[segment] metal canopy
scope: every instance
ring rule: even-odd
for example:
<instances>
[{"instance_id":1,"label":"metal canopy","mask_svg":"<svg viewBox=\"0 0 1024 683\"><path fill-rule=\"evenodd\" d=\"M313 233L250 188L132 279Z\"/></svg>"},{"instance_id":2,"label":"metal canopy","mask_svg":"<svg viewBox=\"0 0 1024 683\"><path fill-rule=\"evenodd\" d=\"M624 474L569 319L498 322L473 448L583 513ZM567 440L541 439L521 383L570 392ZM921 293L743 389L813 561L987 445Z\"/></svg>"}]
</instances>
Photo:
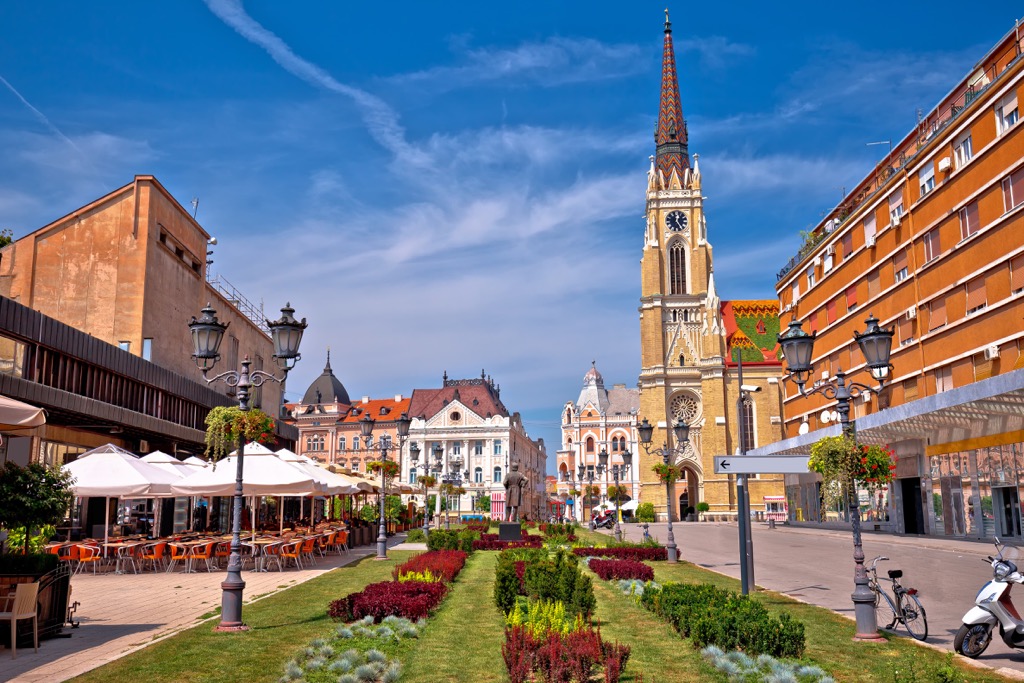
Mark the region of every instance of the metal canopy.
<instances>
[{"instance_id":1,"label":"metal canopy","mask_svg":"<svg viewBox=\"0 0 1024 683\"><path fill-rule=\"evenodd\" d=\"M1024 429L1024 368L857 418L854 422L858 441L865 443L888 444L911 439L923 439L927 445L946 443L991 436ZM783 440L749 451L748 455L763 456L793 454L808 454L812 444L822 437L839 435L842 429L838 423L807 434Z\"/></svg>"}]
</instances>

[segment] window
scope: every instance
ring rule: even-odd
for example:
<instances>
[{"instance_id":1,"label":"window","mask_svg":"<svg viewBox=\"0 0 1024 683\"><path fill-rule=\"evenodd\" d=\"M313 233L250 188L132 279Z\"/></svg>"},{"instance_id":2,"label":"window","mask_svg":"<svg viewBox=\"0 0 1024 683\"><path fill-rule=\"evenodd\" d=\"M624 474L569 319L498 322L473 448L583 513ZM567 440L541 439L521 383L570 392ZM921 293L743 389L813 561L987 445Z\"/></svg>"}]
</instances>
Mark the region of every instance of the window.
<instances>
[{"instance_id":1,"label":"window","mask_svg":"<svg viewBox=\"0 0 1024 683\"><path fill-rule=\"evenodd\" d=\"M792 288L792 300L794 304L799 300L800 296L800 287L798 281L794 281Z\"/></svg>"},{"instance_id":2,"label":"window","mask_svg":"<svg viewBox=\"0 0 1024 683\"><path fill-rule=\"evenodd\" d=\"M955 140L953 147L953 155L956 168L960 168L966 164L973 156L972 140L970 131L967 131Z\"/></svg>"},{"instance_id":3,"label":"window","mask_svg":"<svg viewBox=\"0 0 1024 683\"><path fill-rule=\"evenodd\" d=\"M869 299L877 296L880 291L880 282L879 271L875 270L868 274L867 278L868 290L868 297Z\"/></svg>"},{"instance_id":4,"label":"window","mask_svg":"<svg viewBox=\"0 0 1024 683\"><path fill-rule=\"evenodd\" d=\"M483 472L482 467L476 467L474 470L474 483L483 483Z\"/></svg>"},{"instance_id":5,"label":"window","mask_svg":"<svg viewBox=\"0 0 1024 683\"><path fill-rule=\"evenodd\" d=\"M410 467L409 472L409 477L408 484L417 484L417 469L414 467Z\"/></svg>"},{"instance_id":6,"label":"window","mask_svg":"<svg viewBox=\"0 0 1024 683\"><path fill-rule=\"evenodd\" d=\"M808 290L814 286L815 282L815 268L812 264L806 272L806 274L808 285Z\"/></svg>"},{"instance_id":7,"label":"window","mask_svg":"<svg viewBox=\"0 0 1024 683\"><path fill-rule=\"evenodd\" d=\"M928 161L923 168L919 171L918 178L921 198L925 196L933 190L935 186L935 173L934 162Z\"/></svg>"},{"instance_id":8,"label":"window","mask_svg":"<svg viewBox=\"0 0 1024 683\"><path fill-rule=\"evenodd\" d=\"M494 442L494 447L493 451L494 455L502 455L502 441L495 439Z\"/></svg>"},{"instance_id":9,"label":"window","mask_svg":"<svg viewBox=\"0 0 1024 683\"><path fill-rule=\"evenodd\" d=\"M952 377L952 368L948 366L935 369L936 393L950 390L954 388Z\"/></svg>"},{"instance_id":10,"label":"window","mask_svg":"<svg viewBox=\"0 0 1024 683\"><path fill-rule=\"evenodd\" d=\"M594 441L593 437L588 437L586 441L586 453L594 453Z\"/></svg>"},{"instance_id":11,"label":"window","mask_svg":"<svg viewBox=\"0 0 1024 683\"><path fill-rule=\"evenodd\" d=\"M352 440L352 449L357 452L360 448L360 437L356 436L354 436Z\"/></svg>"},{"instance_id":12,"label":"window","mask_svg":"<svg viewBox=\"0 0 1024 683\"><path fill-rule=\"evenodd\" d=\"M851 286L845 291L847 310L852 311L856 309L857 305L857 299L856 286Z\"/></svg>"},{"instance_id":13,"label":"window","mask_svg":"<svg viewBox=\"0 0 1024 683\"><path fill-rule=\"evenodd\" d=\"M823 267L823 273L827 273L833 268L834 264L834 246L830 246L826 252L824 256Z\"/></svg>"},{"instance_id":14,"label":"window","mask_svg":"<svg viewBox=\"0 0 1024 683\"><path fill-rule=\"evenodd\" d=\"M1019 117L1017 97L1015 91L1006 96L996 105L995 112L997 128L998 133L1001 135L1008 131L1017 121Z\"/></svg>"},{"instance_id":15,"label":"window","mask_svg":"<svg viewBox=\"0 0 1024 683\"><path fill-rule=\"evenodd\" d=\"M826 324L830 324L835 322L837 315L837 300L832 300L826 303Z\"/></svg>"},{"instance_id":16,"label":"window","mask_svg":"<svg viewBox=\"0 0 1024 683\"><path fill-rule=\"evenodd\" d=\"M25 345L13 339L4 336L0 336L0 374L9 375L15 377L22 377L23 375L25 356Z\"/></svg>"},{"instance_id":17,"label":"window","mask_svg":"<svg viewBox=\"0 0 1024 683\"><path fill-rule=\"evenodd\" d=\"M153 338L143 338L142 354L142 358L147 361L152 361L152 350Z\"/></svg>"},{"instance_id":18,"label":"window","mask_svg":"<svg viewBox=\"0 0 1024 683\"><path fill-rule=\"evenodd\" d=\"M924 258L925 262L929 262L935 259L940 255L941 251L939 229L935 228L924 235L923 241L924 251Z\"/></svg>"},{"instance_id":19,"label":"window","mask_svg":"<svg viewBox=\"0 0 1024 683\"><path fill-rule=\"evenodd\" d=\"M863 226L865 241L865 245L870 245L874 240L876 233L876 220L874 215L872 214L864 220Z\"/></svg>"},{"instance_id":20,"label":"window","mask_svg":"<svg viewBox=\"0 0 1024 683\"><path fill-rule=\"evenodd\" d=\"M852 231L845 233L841 239L842 251L842 257L844 260L849 259L853 252L853 238Z\"/></svg>"},{"instance_id":21,"label":"window","mask_svg":"<svg viewBox=\"0 0 1024 683\"><path fill-rule=\"evenodd\" d=\"M616 453L619 449L619 440L617 436L611 439L611 451Z\"/></svg>"},{"instance_id":22,"label":"window","mask_svg":"<svg viewBox=\"0 0 1024 683\"><path fill-rule=\"evenodd\" d=\"M905 250L901 249L894 254L893 262L894 282L897 283L904 281L908 276L907 254Z\"/></svg>"},{"instance_id":23,"label":"window","mask_svg":"<svg viewBox=\"0 0 1024 683\"><path fill-rule=\"evenodd\" d=\"M383 434L379 439L379 447L390 450L392 446L392 437L387 434Z\"/></svg>"},{"instance_id":24,"label":"window","mask_svg":"<svg viewBox=\"0 0 1024 683\"><path fill-rule=\"evenodd\" d=\"M1015 294L1024 291L1024 253L1011 259L1010 264L1010 285L1011 293Z\"/></svg>"},{"instance_id":25,"label":"window","mask_svg":"<svg viewBox=\"0 0 1024 683\"><path fill-rule=\"evenodd\" d=\"M1004 208L1006 212L1024 203L1024 168L1019 169L1002 180L1002 185L1004 201Z\"/></svg>"},{"instance_id":26,"label":"window","mask_svg":"<svg viewBox=\"0 0 1024 683\"><path fill-rule=\"evenodd\" d=\"M120 341L118 345L122 351L130 352L131 342L129 341Z\"/></svg>"},{"instance_id":27,"label":"window","mask_svg":"<svg viewBox=\"0 0 1024 683\"><path fill-rule=\"evenodd\" d=\"M961 233L961 240L966 239L977 232L979 228L978 203L976 200L960 209L959 214Z\"/></svg>"},{"instance_id":28,"label":"window","mask_svg":"<svg viewBox=\"0 0 1024 683\"><path fill-rule=\"evenodd\" d=\"M493 472L494 477L493 481L497 483L502 481L502 468L499 466L495 466Z\"/></svg>"},{"instance_id":29,"label":"window","mask_svg":"<svg viewBox=\"0 0 1024 683\"><path fill-rule=\"evenodd\" d=\"M677 240L670 246L669 253L670 287L670 294L676 295L686 293L686 270L685 249L684 244L681 240Z\"/></svg>"},{"instance_id":30,"label":"window","mask_svg":"<svg viewBox=\"0 0 1024 683\"><path fill-rule=\"evenodd\" d=\"M947 318L945 302L945 297L939 297L931 302L929 306L929 331L933 331L947 325Z\"/></svg>"},{"instance_id":31,"label":"window","mask_svg":"<svg viewBox=\"0 0 1024 683\"><path fill-rule=\"evenodd\" d=\"M808 326L809 330L812 334L817 333L819 328L818 323L818 313L815 311L810 314L808 318Z\"/></svg>"},{"instance_id":32,"label":"window","mask_svg":"<svg viewBox=\"0 0 1024 683\"><path fill-rule=\"evenodd\" d=\"M890 213L891 222L895 223L904 213L903 195L902 188L901 188L888 197L888 205Z\"/></svg>"},{"instance_id":33,"label":"window","mask_svg":"<svg viewBox=\"0 0 1024 683\"><path fill-rule=\"evenodd\" d=\"M338 440L338 446L339 450L344 451L347 447L346 438L345 436L341 436Z\"/></svg>"},{"instance_id":34,"label":"window","mask_svg":"<svg viewBox=\"0 0 1024 683\"><path fill-rule=\"evenodd\" d=\"M742 413L741 417L743 428L743 437L741 445L742 452L745 453L754 449L756 445L754 415L754 408L752 400L746 396L742 402Z\"/></svg>"},{"instance_id":35,"label":"window","mask_svg":"<svg viewBox=\"0 0 1024 683\"><path fill-rule=\"evenodd\" d=\"M983 309L987 306L986 290L986 286L984 277L980 277L967 284L966 289L967 296L966 313L970 315Z\"/></svg>"},{"instance_id":36,"label":"window","mask_svg":"<svg viewBox=\"0 0 1024 683\"><path fill-rule=\"evenodd\" d=\"M359 470L359 464L361 464L357 461L352 461L351 464L350 469L354 472L358 472Z\"/></svg>"},{"instance_id":37,"label":"window","mask_svg":"<svg viewBox=\"0 0 1024 683\"><path fill-rule=\"evenodd\" d=\"M914 327L915 319L908 318L906 314L900 316L897 326L899 334L899 340L900 346L905 346L915 341L914 334Z\"/></svg>"},{"instance_id":38,"label":"window","mask_svg":"<svg viewBox=\"0 0 1024 683\"><path fill-rule=\"evenodd\" d=\"M479 456L483 455L484 446L484 442L481 440L476 440L474 446L474 455Z\"/></svg>"}]
</instances>

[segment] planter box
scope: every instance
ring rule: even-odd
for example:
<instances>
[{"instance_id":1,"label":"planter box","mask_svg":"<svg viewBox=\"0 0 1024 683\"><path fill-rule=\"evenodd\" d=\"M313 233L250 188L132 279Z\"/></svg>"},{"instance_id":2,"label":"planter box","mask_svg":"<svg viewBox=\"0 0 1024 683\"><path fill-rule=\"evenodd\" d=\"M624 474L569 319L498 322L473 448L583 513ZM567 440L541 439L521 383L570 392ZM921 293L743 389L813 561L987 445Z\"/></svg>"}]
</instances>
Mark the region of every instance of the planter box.
<instances>
[{"instance_id":1,"label":"planter box","mask_svg":"<svg viewBox=\"0 0 1024 683\"><path fill-rule=\"evenodd\" d=\"M67 619L71 588L70 584L71 570L68 564L62 562L55 570L42 574L8 574L0 575L0 593L6 594L14 591L18 583L40 582L37 600L39 639L58 637ZM18 646L31 648L33 643L31 621L25 620L18 623ZM0 642L10 643L8 624L0 624Z\"/></svg>"}]
</instances>

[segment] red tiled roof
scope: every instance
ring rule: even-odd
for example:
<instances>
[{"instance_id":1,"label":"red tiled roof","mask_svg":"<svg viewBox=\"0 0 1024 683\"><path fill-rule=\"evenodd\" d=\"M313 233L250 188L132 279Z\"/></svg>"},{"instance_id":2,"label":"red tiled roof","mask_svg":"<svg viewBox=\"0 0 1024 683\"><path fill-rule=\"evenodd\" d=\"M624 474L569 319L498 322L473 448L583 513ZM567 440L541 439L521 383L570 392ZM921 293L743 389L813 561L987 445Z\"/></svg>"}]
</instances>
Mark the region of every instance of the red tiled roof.
<instances>
[{"instance_id":1,"label":"red tiled roof","mask_svg":"<svg viewBox=\"0 0 1024 683\"><path fill-rule=\"evenodd\" d=\"M448 404L457 400L482 418L486 418L496 415L509 416L508 411L502 403L495 390L485 383L450 386L439 389L417 389L413 391L409 411L410 416L430 418L442 411Z\"/></svg>"},{"instance_id":2,"label":"red tiled roof","mask_svg":"<svg viewBox=\"0 0 1024 683\"><path fill-rule=\"evenodd\" d=\"M399 418L404 411L411 417L413 413L410 410L411 398L403 398L397 401L392 397L387 399L371 399L367 402L356 401L352 404L351 409L345 416L338 419L339 423L356 423L363 418L365 413L369 413L370 417L379 422L390 422Z\"/></svg>"}]
</instances>

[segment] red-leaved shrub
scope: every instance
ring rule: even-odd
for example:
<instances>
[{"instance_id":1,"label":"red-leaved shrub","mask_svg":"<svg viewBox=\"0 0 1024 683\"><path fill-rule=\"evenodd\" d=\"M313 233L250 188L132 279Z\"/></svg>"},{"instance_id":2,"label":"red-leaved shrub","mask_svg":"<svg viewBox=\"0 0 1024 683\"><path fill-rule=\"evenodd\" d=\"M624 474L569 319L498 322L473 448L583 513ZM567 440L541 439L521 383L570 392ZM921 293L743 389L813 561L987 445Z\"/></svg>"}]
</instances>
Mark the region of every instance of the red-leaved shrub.
<instances>
[{"instance_id":1,"label":"red-leaved shrub","mask_svg":"<svg viewBox=\"0 0 1024 683\"><path fill-rule=\"evenodd\" d=\"M607 557L619 559L627 559L640 561L645 560L667 560L667 551L665 547L634 546L636 547L625 546L627 547L592 547L574 548L573 553L578 556Z\"/></svg>"},{"instance_id":2,"label":"red-leaved shrub","mask_svg":"<svg viewBox=\"0 0 1024 683\"><path fill-rule=\"evenodd\" d=\"M430 611L436 607L446 595L448 589L444 583L412 581L400 582L394 580L369 584L361 591L330 603L328 613L331 618L348 622L371 616L379 623L383 618L392 615L415 620L427 617Z\"/></svg>"},{"instance_id":3,"label":"red-leaved shrub","mask_svg":"<svg viewBox=\"0 0 1024 683\"><path fill-rule=\"evenodd\" d=\"M618 683L631 649L627 645L613 644L602 641L599 630L586 628L563 635L557 632L549 632L546 637L535 638L524 626L512 626L505 629L506 637L502 652L511 683L527 683L532 672L538 674L534 680L550 683L590 682L596 669L601 668L608 683Z\"/></svg>"},{"instance_id":4,"label":"red-leaved shrub","mask_svg":"<svg viewBox=\"0 0 1024 683\"><path fill-rule=\"evenodd\" d=\"M645 581L654 581L654 573L651 567L639 561L611 559L605 560L595 558L590 560L589 567L602 579L607 580L630 579L637 579Z\"/></svg>"},{"instance_id":5,"label":"red-leaved shrub","mask_svg":"<svg viewBox=\"0 0 1024 683\"><path fill-rule=\"evenodd\" d=\"M396 567L393 571L393 577L397 580L406 574L414 572L419 573L429 571L433 576L438 577L446 583L452 582L464 566L468 553L456 550L440 550L423 553Z\"/></svg>"}]
</instances>

